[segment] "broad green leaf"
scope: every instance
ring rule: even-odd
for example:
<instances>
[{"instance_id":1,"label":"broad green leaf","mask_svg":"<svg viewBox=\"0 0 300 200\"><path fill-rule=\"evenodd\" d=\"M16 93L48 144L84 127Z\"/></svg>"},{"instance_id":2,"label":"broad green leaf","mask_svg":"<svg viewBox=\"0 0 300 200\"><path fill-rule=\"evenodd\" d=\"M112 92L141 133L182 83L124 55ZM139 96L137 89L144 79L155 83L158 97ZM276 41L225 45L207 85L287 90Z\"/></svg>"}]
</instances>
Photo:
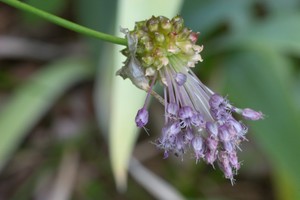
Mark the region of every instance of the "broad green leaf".
<instances>
[{"instance_id":1,"label":"broad green leaf","mask_svg":"<svg viewBox=\"0 0 300 200\"><path fill-rule=\"evenodd\" d=\"M130 160L129 171L134 179L147 190L151 194L157 199L164 199L181 200L185 199L178 191L167 182L153 173L142 165L139 161L133 158Z\"/></svg>"},{"instance_id":2,"label":"broad green leaf","mask_svg":"<svg viewBox=\"0 0 300 200\"><path fill-rule=\"evenodd\" d=\"M120 77L117 77L110 73L103 74L99 77L107 81L100 87L104 90L98 92L98 102L106 98L105 102L102 101L102 105L98 110L98 114L102 120L106 114L106 127L101 121L100 123L104 129L108 130L110 155L112 166L118 189L122 190L126 188L127 171L130 157L137 137L138 130L135 125L134 119L137 111L143 104L146 95L144 91L139 90L128 80L124 80ZM170 0L162 1L156 0L150 1L120 0L118 6L118 11L116 27L116 34L121 35L119 31L120 26L132 29L136 21L144 20L149 18L153 15L163 15L171 18L176 15L181 4L181 0ZM105 67L112 69L114 74L123 65L122 62L126 59L120 53L121 46L120 48L107 49L105 60L106 62ZM108 97L112 97L109 100Z\"/></svg>"},{"instance_id":3,"label":"broad green leaf","mask_svg":"<svg viewBox=\"0 0 300 200\"><path fill-rule=\"evenodd\" d=\"M292 86L287 82L288 78L282 78L286 74L281 72L280 67L284 73L285 68L292 68L291 64L286 58L279 54L272 52L261 51L256 53L250 52L235 54L228 58L223 64L225 75L227 79L227 88L226 93L230 95L230 99L238 106L243 107L247 106L262 111L266 116L264 120L250 124L250 133L255 136L256 141L265 152L268 157L275 174L280 169L285 176L285 180L289 180L289 187L280 187L284 189L290 188L289 194L293 194L296 198L293 199L300 199L300 176L299 172L300 160L298 155L299 151L300 132L299 115L297 112ZM286 192L278 192L281 193L288 193Z\"/></svg>"},{"instance_id":4,"label":"broad green leaf","mask_svg":"<svg viewBox=\"0 0 300 200\"><path fill-rule=\"evenodd\" d=\"M58 97L62 96L66 90L79 81L85 80L91 77L93 69L88 66L86 62L80 59L71 58L69 59L61 60L49 65L42 69L34 75L19 88L14 93L2 107L0 111L0 169L4 166L9 157L18 146L19 144L26 135L56 101Z\"/></svg>"},{"instance_id":5,"label":"broad green leaf","mask_svg":"<svg viewBox=\"0 0 300 200\"><path fill-rule=\"evenodd\" d=\"M273 49L279 52L284 53L291 53L295 55L300 56L300 13L283 13L280 15L273 15L266 19L258 22L249 26L243 30L220 41L218 41L218 45L222 48L237 46L246 48L250 49L250 48L258 50L262 48L266 48Z\"/></svg>"}]
</instances>

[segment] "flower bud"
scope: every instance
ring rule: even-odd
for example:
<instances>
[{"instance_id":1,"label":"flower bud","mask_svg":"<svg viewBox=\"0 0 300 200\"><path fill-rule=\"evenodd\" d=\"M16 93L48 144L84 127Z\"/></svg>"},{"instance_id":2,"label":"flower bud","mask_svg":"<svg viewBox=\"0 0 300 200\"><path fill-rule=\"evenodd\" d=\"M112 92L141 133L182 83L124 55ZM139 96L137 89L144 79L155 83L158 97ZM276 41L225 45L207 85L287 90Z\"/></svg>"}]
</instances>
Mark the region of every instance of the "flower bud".
<instances>
[{"instance_id":1,"label":"flower bud","mask_svg":"<svg viewBox=\"0 0 300 200\"><path fill-rule=\"evenodd\" d=\"M226 142L230 141L231 139L231 135L230 135L228 127L225 125L223 125L219 127L219 137L221 141Z\"/></svg>"},{"instance_id":2,"label":"flower bud","mask_svg":"<svg viewBox=\"0 0 300 200\"><path fill-rule=\"evenodd\" d=\"M147 26L150 32L154 32L158 30L158 27L159 23L157 19L153 16L149 21L148 20Z\"/></svg>"},{"instance_id":3,"label":"flower bud","mask_svg":"<svg viewBox=\"0 0 300 200\"><path fill-rule=\"evenodd\" d=\"M202 138L199 136L197 136L193 138L192 142L192 146L195 154L196 160L197 163L199 159L204 157L204 144Z\"/></svg>"},{"instance_id":4,"label":"flower bud","mask_svg":"<svg viewBox=\"0 0 300 200\"><path fill-rule=\"evenodd\" d=\"M263 119L263 114L260 112L255 111L249 108L245 108L247 109L243 109L242 114L242 115L245 119L252 120L258 120Z\"/></svg>"},{"instance_id":5,"label":"flower bud","mask_svg":"<svg viewBox=\"0 0 300 200\"><path fill-rule=\"evenodd\" d=\"M167 106L167 112L168 116L172 117L176 117L178 113L179 108L177 104L173 103L169 103Z\"/></svg>"},{"instance_id":6,"label":"flower bud","mask_svg":"<svg viewBox=\"0 0 300 200\"><path fill-rule=\"evenodd\" d=\"M143 109L138 110L135 120L137 128L138 127L144 127L148 122L148 118L149 116L148 112L145 108L141 108Z\"/></svg>"},{"instance_id":7,"label":"flower bud","mask_svg":"<svg viewBox=\"0 0 300 200\"><path fill-rule=\"evenodd\" d=\"M176 73L175 78L176 83L180 86L181 86L186 82L187 76L185 74L181 73Z\"/></svg>"},{"instance_id":8,"label":"flower bud","mask_svg":"<svg viewBox=\"0 0 300 200\"><path fill-rule=\"evenodd\" d=\"M155 32L154 36L155 34L155 40L160 43L162 43L166 40L165 39L164 35L157 32Z\"/></svg>"},{"instance_id":9,"label":"flower bud","mask_svg":"<svg viewBox=\"0 0 300 200\"><path fill-rule=\"evenodd\" d=\"M173 30L178 33L179 32L181 31L184 26L184 24L183 26L184 22L183 19L179 16L177 16L172 19L173 26Z\"/></svg>"},{"instance_id":10,"label":"flower bud","mask_svg":"<svg viewBox=\"0 0 300 200\"><path fill-rule=\"evenodd\" d=\"M190 39L192 43L196 43L196 42L198 39L199 33L197 32L191 32L190 36L189 34L189 39Z\"/></svg>"},{"instance_id":11,"label":"flower bud","mask_svg":"<svg viewBox=\"0 0 300 200\"><path fill-rule=\"evenodd\" d=\"M172 26L170 20L168 18L162 17L161 19L160 17L160 22L162 29L164 29L166 31L170 31Z\"/></svg>"},{"instance_id":12,"label":"flower bud","mask_svg":"<svg viewBox=\"0 0 300 200\"><path fill-rule=\"evenodd\" d=\"M218 127L216 123L208 122L206 124L206 129L210 135L211 136L217 138L218 136Z\"/></svg>"}]
</instances>

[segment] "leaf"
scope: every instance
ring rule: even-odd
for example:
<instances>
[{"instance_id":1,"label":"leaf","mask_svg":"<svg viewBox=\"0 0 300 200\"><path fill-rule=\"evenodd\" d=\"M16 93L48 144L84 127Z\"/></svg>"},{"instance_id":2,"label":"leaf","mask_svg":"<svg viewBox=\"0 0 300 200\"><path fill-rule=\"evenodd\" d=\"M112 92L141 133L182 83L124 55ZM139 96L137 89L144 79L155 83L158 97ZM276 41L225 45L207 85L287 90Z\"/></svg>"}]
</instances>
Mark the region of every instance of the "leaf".
<instances>
[{"instance_id":1,"label":"leaf","mask_svg":"<svg viewBox=\"0 0 300 200\"><path fill-rule=\"evenodd\" d=\"M76 83L90 78L94 70L88 66L84 61L80 59L71 58L56 62L45 67L32 77L19 88L17 90L5 105L1 108L0 117L0 128L1 132L0 137L0 170L5 164L10 156L25 136L43 116L59 97L63 95L66 90Z\"/></svg>"},{"instance_id":2,"label":"leaf","mask_svg":"<svg viewBox=\"0 0 300 200\"><path fill-rule=\"evenodd\" d=\"M300 13L291 13L283 13L280 15L274 15L268 18L250 26L239 32L228 37L224 37L222 41L217 41L221 48L232 48L232 46L239 47L249 48L257 50L263 48L273 49L276 51L283 53L290 53L295 55L300 56L300 18Z\"/></svg>"},{"instance_id":3,"label":"leaf","mask_svg":"<svg viewBox=\"0 0 300 200\"><path fill-rule=\"evenodd\" d=\"M135 159L131 159L131 162L129 166L129 171L134 179L148 191L151 195L157 199L164 199L181 200L185 199L178 191L167 182L153 173L142 165L139 161Z\"/></svg>"},{"instance_id":4,"label":"leaf","mask_svg":"<svg viewBox=\"0 0 300 200\"><path fill-rule=\"evenodd\" d=\"M137 110L142 107L146 95L144 91L139 90L128 80L124 80L120 77L113 76L108 78L106 74L102 74L100 78L107 79L106 90L111 91L111 97L106 105L110 105L108 122L109 138L109 148L112 167L118 189L122 191L126 188L127 174L128 165L137 136L138 130L136 127L134 120ZM127 1L119 1L116 28L116 33L121 35L119 31L120 26L132 29L136 21L144 20L149 18L153 15L163 15L170 18L177 14L178 11L182 2L181 0L164 0L166 1L155 0L146 2L142 1L129 0ZM120 53L120 48L114 48L111 54L104 58L114 62L104 66L114 66L112 69L114 73L123 66L121 63L126 59ZM102 99L99 93L99 101ZM98 113L99 117L102 113Z\"/></svg>"},{"instance_id":5,"label":"leaf","mask_svg":"<svg viewBox=\"0 0 300 200\"><path fill-rule=\"evenodd\" d=\"M300 199L300 176L299 172L300 160L297 154L299 151L300 132L299 115L297 112L291 85L286 81L289 77L283 78L285 74L279 69L286 70L283 68L292 68L290 62L283 56L272 51L268 52L264 51L262 52L247 52L236 54L230 57L223 63L225 75L227 79L226 92L230 95L230 99L237 105L242 107L246 105L255 109L260 110L266 115L265 120L258 122L250 123L250 129L261 148L265 151L275 172L282 170L282 174L286 175L285 179L290 181L290 191L296 198L293 199Z\"/></svg>"}]
</instances>

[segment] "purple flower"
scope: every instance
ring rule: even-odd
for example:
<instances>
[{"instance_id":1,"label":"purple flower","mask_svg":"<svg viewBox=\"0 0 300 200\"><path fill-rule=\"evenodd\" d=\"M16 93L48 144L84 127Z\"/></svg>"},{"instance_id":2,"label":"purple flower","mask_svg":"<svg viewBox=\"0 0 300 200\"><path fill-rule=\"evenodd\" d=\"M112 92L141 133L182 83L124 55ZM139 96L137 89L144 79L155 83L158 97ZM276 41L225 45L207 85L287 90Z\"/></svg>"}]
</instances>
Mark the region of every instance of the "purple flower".
<instances>
[{"instance_id":1,"label":"purple flower","mask_svg":"<svg viewBox=\"0 0 300 200\"><path fill-rule=\"evenodd\" d=\"M204 144L203 140L201 136L195 136L191 142L192 142L192 147L194 151L196 159L196 163L197 162L201 159L199 158L203 158L204 156Z\"/></svg>"},{"instance_id":2,"label":"purple flower","mask_svg":"<svg viewBox=\"0 0 300 200\"><path fill-rule=\"evenodd\" d=\"M137 127L144 127L148 122L148 116L149 116L148 112L145 108L141 108L138 112L136 116L135 120Z\"/></svg>"},{"instance_id":3,"label":"purple flower","mask_svg":"<svg viewBox=\"0 0 300 200\"><path fill-rule=\"evenodd\" d=\"M258 120L263 119L263 114L260 112L258 112L248 108L244 109L243 108L242 115L245 119L252 120Z\"/></svg>"},{"instance_id":4,"label":"purple flower","mask_svg":"<svg viewBox=\"0 0 300 200\"><path fill-rule=\"evenodd\" d=\"M218 156L218 163L220 167L224 174L225 178L230 179L230 180L233 186L235 179L233 178L234 174L233 167L230 162L230 159L228 153L227 153L223 151L221 151Z\"/></svg>"},{"instance_id":5,"label":"purple flower","mask_svg":"<svg viewBox=\"0 0 300 200\"><path fill-rule=\"evenodd\" d=\"M206 145L209 151L210 150L212 152L217 151L218 147L219 140L217 138L213 137L207 137L206 140Z\"/></svg>"},{"instance_id":6,"label":"purple flower","mask_svg":"<svg viewBox=\"0 0 300 200\"><path fill-rule=\"evenodd\" d=\"M218 130L218 125L216 123L208 122L206 124L206 129L210 137L212 137L217 138L218 136L219 131Z\"/></svg>"},{"instance_id":7,"label":"purple flower","mask_svg":"<svg viewBox=\"0 0 300 200\"><path fill-rule=\"evenodd\" d=\"M176 73L174 78L175 78L176 83L180 86L181 86L185 83L187 78L185 74L181 73Z\"/></svg>"},{"instance_id":8,"label":"purple flower","mask_svg":"<svg viewBox=\"0 0 300 200\"><path fill-rule=\"evenodd\" d=\"M179 108L177 104L173 104L171 103L167 105L167 107L166 111L167 117L176 119L177 117Z\"/></svg>"},{"instance_id":9,"label":"purple flower","mask_svg":"<svg viewBox=\"0 0 300 200\"><path fill-rule=\"evenodd\" d=\"M161 132L161 136L156 142L156 146L164 151L164 158L167 158L171 153L181 157L190 150L198 163L202 158L207 163L213 165L216 161L226 177L233 183L235 174L240 167L237 155L237 151L241 142L246 140L247 127L241 122L235 119L232 114L234 112L249 120L258 120L263 118L263 114L248 108L242 109L232 106L227 99L216 93L211 90L200 81L191 69L193 67L202 60L200 53L203 47L196 44L199 33L192 32L190 29L184 27L182 18L177 16L170 20L162 16L154 17L150 19L136 23L134 31L125 31L128 42L128 48L122 51L128 58L127 65L130 65L122 71L125 78L130 78L133 83L139 87L147 91L148 94L143 107L138 112L136 118L136 123L138 127L144 127L148 121L148 113L146 106L149 100L149 94L151 94L159 100L165 107L165 122ZM160 83L164 89L164 95L163 99L152 90L155 83ZM136 70L137 77L129 73Z\"/></svg>"}]
</instances>

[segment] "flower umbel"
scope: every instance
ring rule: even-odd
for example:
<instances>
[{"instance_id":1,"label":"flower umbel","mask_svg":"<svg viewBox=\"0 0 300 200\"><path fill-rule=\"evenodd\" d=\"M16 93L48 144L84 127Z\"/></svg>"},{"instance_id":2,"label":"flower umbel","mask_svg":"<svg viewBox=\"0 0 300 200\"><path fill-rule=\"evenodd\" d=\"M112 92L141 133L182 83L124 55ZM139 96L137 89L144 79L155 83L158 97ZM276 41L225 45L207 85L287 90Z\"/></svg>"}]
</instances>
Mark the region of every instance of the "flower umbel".
<instances>
[{"instance_id":1,"label":"flower umbel","mask_svg":"<svg viewBox=\"0 0 300 200\"><path fill-rule=\"evenodd\" d=\"M151 90L156 81L163 85L164 89L164 96L163 103L165 107L165 124L162 130L161 136L156 142L157 147L164 151L164 159L171 153L181 157L190 149L193 153L196 162L203 160L207 163L212 165L216 162L227 178L234 182L234 176L240 167L237 154L241 141L247 140L245 136L247 132L247 128L241 121L237 121L232 115L233 112L237 113L246 119L251 120L258 120L263 118L263 114L249 108L243 109L234 107L227 99L213 92L199 80L190 68L194 67L197 62L203 62L200 53L204 47L196 44L199 34L191 31L190 29L184 27L183 19L179 16L170 19L161 16L157 17L153 17L148 20L137 22L133 31L129 31L123 28L121 32L125 33L128 41L128 47L121 52L127 57L125 66L116 73L124 78L128 78L138 87L148 92L144 106L138 112L136 118L136 123L138 127L144 127L148 121L148 112L146 109L146 105L149 100L149 94L155 92Z\"/></svg>"}]
</instances>

